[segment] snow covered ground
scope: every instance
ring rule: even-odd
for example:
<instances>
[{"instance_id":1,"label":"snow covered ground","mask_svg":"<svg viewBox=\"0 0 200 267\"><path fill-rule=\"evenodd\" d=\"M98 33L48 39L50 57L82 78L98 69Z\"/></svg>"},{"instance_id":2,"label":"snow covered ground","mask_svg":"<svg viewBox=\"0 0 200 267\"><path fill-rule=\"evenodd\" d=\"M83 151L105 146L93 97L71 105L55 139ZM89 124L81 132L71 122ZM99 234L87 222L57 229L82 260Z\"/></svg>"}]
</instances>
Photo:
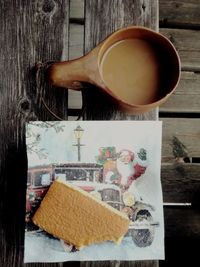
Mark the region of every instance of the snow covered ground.
<instances>
[{"instance_id":1,"label":"snow covered ground","mask_svg":"<svg viewBox=\"0 0 200 267\"><path fill-rule=\"evenodd\" d=\"M150 247L142 248L137 247L132 241L131 237L127 237L123 239L121 244L117 245L111 242L105 242L101 244L96 245L92 245L84 248L80 251L71 253L65 252L60 241L60 240L51 237L43 232L37 232L33 233L29 232L25 232L25 262L52 262L75 261L81 261L120 260L132 260L155 259L163 259L164 255L162 248L162 246L154 246L154 242Z\"/></svg>"}]
</instances>

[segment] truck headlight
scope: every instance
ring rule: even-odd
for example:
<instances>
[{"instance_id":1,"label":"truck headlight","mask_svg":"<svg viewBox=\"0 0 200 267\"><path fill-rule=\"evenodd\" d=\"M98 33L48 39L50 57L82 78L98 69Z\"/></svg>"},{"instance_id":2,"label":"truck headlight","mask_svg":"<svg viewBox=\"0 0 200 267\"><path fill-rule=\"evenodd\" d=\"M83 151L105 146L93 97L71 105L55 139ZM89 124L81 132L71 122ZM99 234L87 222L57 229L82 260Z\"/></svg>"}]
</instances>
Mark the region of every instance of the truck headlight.
<instances>
[{"instance_id":1,"label":"truck headlight","mask_svg":"<svg viewBox=\"0 0 200 267\"><path fill-rule=\"evenodd\" d=\"M124 192L122 197L123 199L123 203L124 201L125 206L132 207L135 203L135 199L134 195L129 192Z\"/></svg>"}]
</instances>

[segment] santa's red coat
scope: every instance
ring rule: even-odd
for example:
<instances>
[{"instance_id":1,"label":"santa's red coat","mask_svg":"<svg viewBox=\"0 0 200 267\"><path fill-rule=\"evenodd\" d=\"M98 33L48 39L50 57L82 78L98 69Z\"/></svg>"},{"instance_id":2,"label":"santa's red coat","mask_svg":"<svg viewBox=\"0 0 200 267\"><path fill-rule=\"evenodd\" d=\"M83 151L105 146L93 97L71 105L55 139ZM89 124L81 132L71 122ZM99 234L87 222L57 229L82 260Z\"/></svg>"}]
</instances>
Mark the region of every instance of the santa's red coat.
<instances>
[{"instance_id":1,"label":"santa's red coat","mask_svg":"<svg viewBox=\"0 0 200 267\"><path fill-rule=\"evenodd\" d=\"M117 168L117 162L115 161L110 160L106 162L104 166L104 178L105 178L107 173L109 172L113 172L114 174L114 178L110 181L113 183L119 185L121 185L122 176L119 172ZM128 177L127 182L125 185L125 188L128 189L132 183L132 182L138 178L143 174L145 173L146 167L139 164L140 163L137 163L133 164L133 174Z\"/></svg>"}]
</instances>

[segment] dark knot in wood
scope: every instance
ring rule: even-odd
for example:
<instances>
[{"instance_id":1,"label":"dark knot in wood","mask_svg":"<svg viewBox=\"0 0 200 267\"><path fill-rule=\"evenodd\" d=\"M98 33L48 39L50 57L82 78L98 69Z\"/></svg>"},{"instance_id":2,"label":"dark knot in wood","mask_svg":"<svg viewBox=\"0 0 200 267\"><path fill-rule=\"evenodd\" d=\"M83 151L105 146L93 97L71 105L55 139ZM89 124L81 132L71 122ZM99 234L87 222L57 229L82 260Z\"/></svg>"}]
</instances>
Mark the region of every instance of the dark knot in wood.
<instances>
[{"instance_id":1,"label":"dark knot in wood","mask_svg":"<svg viewBox=\"0 0 200 267\"><path fill-rule=\"evenodd\" d=\"M22 98L19 102L18 107L20 112L24 114L29 114L31 110L31 103L29 99L27 98Z\"/></svg>"},{"instance_id":2,"label":"dark knot in wood","mask_svg":"<svg viewBox=\"0 0 200 267\"><path fill-rule=\"evenodd\" d=\"M143 12L145 12L146 6L144 2L143 2L142 6Z\"/></svg>"},{"instance_id":3,"label":"dark knot in wood","mask_svg":"<svg viewBox=\"0 0 200 267\"><path fill-rule=\"evenodd\" d=\"M188 155L188 154L186 146L175 136L173 136L172 142L173 154L176 159L176 160L180 162L182 158L182 161L184 161L183 159L189 156Z\"/></svg>"},{"instance_id":4,"label":"dark knot in wood","mask_svg":"<svg viewBox=\"0 0 200 267\"><path fill-rule=\"evenodd\" d=\"M173 35L170 34L169 39L173 44L175 43L175 39L174 39Z\"/></svg>"},{"instance_id":5,"label":"dark knot in wood","mask_svg":"<svg viewBox=\"0 0 200 267\"><path fill-rule=\"evenodd\" d=\"M52 12L56 6L55 2L52 0L44 0L42 7L42 11L45 13L52 13Z\"/></svg>"}]
</instances>

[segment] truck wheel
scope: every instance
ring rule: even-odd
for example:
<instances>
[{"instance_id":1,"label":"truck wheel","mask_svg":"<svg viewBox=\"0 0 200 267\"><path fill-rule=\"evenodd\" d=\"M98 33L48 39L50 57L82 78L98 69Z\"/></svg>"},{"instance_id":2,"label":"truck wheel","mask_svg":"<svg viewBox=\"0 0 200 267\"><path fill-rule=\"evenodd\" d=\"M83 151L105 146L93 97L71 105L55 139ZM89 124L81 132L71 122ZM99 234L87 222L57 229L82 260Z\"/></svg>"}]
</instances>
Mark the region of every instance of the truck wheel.
<instances>
[{"instance_id":1,"label":"truck wheel","mask_svg":"<svg viewBox=\"0 0 200 267\"><path fill-rule=\"evenodd\" d=\"M146 247L151 245L153 241L155 232L154 226L149 226L148 228L144 229L132 229L131 233L132 237L132 239L137 246L140 247ZM151 213L147 210L143 209L138 211L136 216L135 218L135 222L141 223L145 220L150 222L154 221L153 220Z\"/></svg>"}]
</instances>

